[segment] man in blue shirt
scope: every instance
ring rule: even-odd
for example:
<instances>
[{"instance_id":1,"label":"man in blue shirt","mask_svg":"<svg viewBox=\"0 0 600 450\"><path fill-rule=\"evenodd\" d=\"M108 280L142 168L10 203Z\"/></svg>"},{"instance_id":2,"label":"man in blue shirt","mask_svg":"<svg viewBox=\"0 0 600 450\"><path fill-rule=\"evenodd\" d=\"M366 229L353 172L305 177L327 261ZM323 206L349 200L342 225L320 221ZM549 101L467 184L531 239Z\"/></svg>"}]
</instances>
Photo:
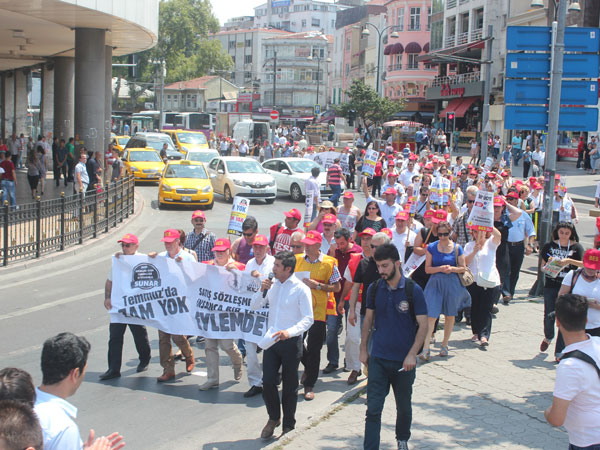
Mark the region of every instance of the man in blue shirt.
<instances>
[{"instance_id":1,"label":"man in blue shirt","mask_svg":"<svg viewBox=\"0 0 600 450\"><path fill-rule=\"evenodd\" d=\"M400 258L397 248L390 243L379 246L373 255L382 280L370 286L367 295L366 313L363 324L360 352L360 361L369 367L369 382L367 388L367 408L365 428L364 450L379 449L380 443L381 416L385 400L391 386L394 392L397 413L396 424L396 438L398 442L398 449L408 449L412 416L411 395L416 373L416 357L423 345L427 332L427 309L422 289L415 283L405 278L402 273ZM370 356L367 349L370 331L373 327Z\"/></svg>"}]
</instances>

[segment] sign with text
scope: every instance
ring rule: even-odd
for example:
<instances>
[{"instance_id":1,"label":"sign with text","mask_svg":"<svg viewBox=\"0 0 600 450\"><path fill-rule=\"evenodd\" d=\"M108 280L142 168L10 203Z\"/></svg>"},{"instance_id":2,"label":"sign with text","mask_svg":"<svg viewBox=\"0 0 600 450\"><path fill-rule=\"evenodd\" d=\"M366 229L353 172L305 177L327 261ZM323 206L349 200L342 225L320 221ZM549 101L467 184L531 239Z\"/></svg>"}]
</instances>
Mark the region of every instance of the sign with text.
<instances>
[{"instance_id":1,"label":"sign with text","mask_svg":"<svg viewBox=\"0 0 600 450\"><path fill-rule=\"evenodd\" d=\"M375 168L379 154L379 152L373 149L368 149L366 152L362 167L362 174L368 178L372 178L374 174Z\"/></svg>"},{"instance_id":2,"label":"sign with text","mask_svg":"<svg viewBox=\"0 0 600 450\"><path fill-rule=\"evenodd\" d=\"M228 234L234 234L240 236L242 235L242 225L247 216L248 209L250 204L250 200L246 198L237 196L233 199L233 204L228 227Z\"/></svg>"},{"instance_id":3,"label":"sign with text","mask_svg":"<svg viewBox=\"0 0 600 450\"><path fill-rule=\"evenodd\" d=\"M493 192L489 192L480 190L477 193L476 198L467 222L467 226L477 226L477 229L483 231L492 231L493 227L494 212L493 205L493 200L494 196Z\"/></svg>"},{"instance_id":4,"label":"sign with text","mask_svg":"<svg viewBox=\"0 0 600 450\"><path fill-rule=\"evenodd\" d=\"M344 174L349 176L350 172L349 167L348 154L332 151L325 152L309 154L305 155L305 158L311 159L320 165L327 171L331 165L332 166L336 158L340 158L340 165Z\"/></svg>"}]
</instances>

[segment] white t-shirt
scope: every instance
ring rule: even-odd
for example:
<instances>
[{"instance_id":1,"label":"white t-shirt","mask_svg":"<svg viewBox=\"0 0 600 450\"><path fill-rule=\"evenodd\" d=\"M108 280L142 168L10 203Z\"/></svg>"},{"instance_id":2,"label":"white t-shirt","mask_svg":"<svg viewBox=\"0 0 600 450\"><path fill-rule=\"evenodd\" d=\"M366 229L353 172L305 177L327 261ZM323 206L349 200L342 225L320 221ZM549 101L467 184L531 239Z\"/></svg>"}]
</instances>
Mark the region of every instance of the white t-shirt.
<instances>
[{"instance_id":1,"label":"white t-shirt","mask_svg":"<svg viewBox=\"0 0 600 450\"><path fill-rule=\"evenodd\" d=\"M596 188L595 198L600 198L600 181L599 181Z\"/></svg>"},{"instance_id":2,"label":"white t-shirt","mask_svg":"<svg viewBox=\"0 0 600 450\"><path fill-rule=\"evenodd\" d=\"M578 277L571 293L584 296L589 299L593 299L600 302L600 280L597 279L592 282L588 282L582 275L578 276ZM586 329L592 329L600 327L600 311L592 308L588 308ZM572 278L576 270L572 270L565 276L562 284L570 287L572 283Z\"/></svg>"},{"instance_id":3,"label":"white t-shirt","mask_svg":"<svg viewBox=\"0 0 600 450\"><path fill-rule=\"evenodd\" d=\"M496 267L496 252L498 245L494 244L493 237L489 237L485 242L483 246L467 266L476 278L478 273L481 273L485 279L492 281L498 286L500 285L500 278L499 273ZM475 241L470 241L465 245L464 254L471 254L475 245Z\"/></svg>"},{"instance_id":4,"label":"white t-shirt","mask_svg":"<svg viewBox=\"0 0 600 450\"><path fill-rule=\"evenodd\" d=\"M586 447L600 443L600 380L594 367L590 364L575 358L568 358L560 361L556 371L556 378L553 396L570 402L565 419L564 426L568 433L570 444L580 447ZM564 353L577 349L585 353L594 359L597 365L600 366L600 337L590 337L590 339L572 344L564 348Z\"/></svg>"},{"instance_id":5,"label":"white t-shirt","mask_svg":"<svg viewBox=\"0 0 600 450\"><path fill-rule=\"evenodd\" d=\"M274 256L267 254L263 261L260 265L257 263L256 258L252 258L246 265L246 269L244 270L248 273L252 273L255 270L259 272L261 279L266 279L273 270L274 263L275 259Z\"/></svg>"},{"instance_id":6,"label":"white t-shirt","mask_svg":"<svg viewBox=\"0 0 600 450\"><path fill-rule=\"evenodd\" d=\"M400 257L401 262L404 263L404 258L406 249L405 245L407 240L407 231L408 231L408 246L414 246L414 242L416 235L412 230L408 230L401 234L397 232L396 226L392 230L392 242L398 250Z\"/></svg>"}]
</instances>

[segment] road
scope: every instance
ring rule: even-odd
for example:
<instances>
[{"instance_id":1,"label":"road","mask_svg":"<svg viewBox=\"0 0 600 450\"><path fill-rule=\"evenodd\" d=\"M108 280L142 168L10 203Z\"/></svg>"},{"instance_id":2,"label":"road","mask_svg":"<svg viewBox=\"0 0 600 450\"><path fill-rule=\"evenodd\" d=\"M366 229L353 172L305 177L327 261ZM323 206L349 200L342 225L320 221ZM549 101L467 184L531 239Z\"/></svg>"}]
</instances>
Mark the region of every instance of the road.
<instances>
[{"instance_id":1,"label":"road","mask_svg":"<svg viewBox=\"0 0 600 450\"><path fill-rule=\"evenodd\" d=\"M157 384L155 378L163 372L158 363L158 342L156 329L149 329L153 356L149 371L136 375L137 357L130 334L125 338L122 378L102 383L97 377L107 369L106 356L109 320L103 305L103 288L110 266L110 256L119 249L115 240L127 231L140 236L140 251L145 253L164 249L160 241L165 228L191 229L191 209L158 210L156 206L156 186L138 186L137 190L144 200L144 208L140 215L115 235L82 248L77 252L51 262L42 260L23 270L9 269L2 274L0 325L0 367L15 366L30 371L38 385L41 380L39 362L42 343L48 337L63 331L84 335L92 345L85 381L71 401L79 410L77 421L83 436L91 428L104 435L117 430L124 435L130 449L257 449L266 446L258 437L267 417L261 396L245 400L241 395L249 388L245 374L240 382L235 382L227 357L221 356L221 386L218 391L200 392L196 387L205 381L204 350L195 347L197 367L191 375L186 375L182 362L176 368L179 374L175 383ZM345 382L346 374L340 372L316 385L316 400L309 404L299 401L297 417L299 423L306 423L326 412L348 389ZM302 204L279 198L273 206L258 202L251 204L250 213L258 219L261 233L266 234L270 225L282 220L284 211L294 207L302 208ZM207 227L220 237L225 236L230 206L217 197L214 209L208 213ZM577 227L585 247L591 244L595 230L595 221L587 216L587 206L579 205L581 221ZM533 257L527 257L523 268L535 269L537 263ZM531 319L531 327L541 328L541 322L537 316ZM362 194L357 194L357 205L363 209L365 203ZM321 366L326 364L323 356Z\"/></svg>"}]
</instances>

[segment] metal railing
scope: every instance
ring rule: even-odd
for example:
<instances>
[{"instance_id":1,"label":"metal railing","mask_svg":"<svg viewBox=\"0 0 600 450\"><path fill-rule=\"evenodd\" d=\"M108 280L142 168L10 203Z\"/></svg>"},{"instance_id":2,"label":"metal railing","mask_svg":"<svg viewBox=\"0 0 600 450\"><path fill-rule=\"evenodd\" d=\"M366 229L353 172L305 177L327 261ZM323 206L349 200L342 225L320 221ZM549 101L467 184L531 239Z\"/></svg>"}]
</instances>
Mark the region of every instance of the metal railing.
<instances>
[{"instance_id":1,"label":"metal railing","mask_svg":"<svg viewBox=\"0 0 600 450\"><path fill-rule=\"evenodd\" d=\"M457 0L448 0L446 4L446 9L451 9L457 6Z\"/></svg>"},{"instance_id":2,"label":"metal railing","mask_svg":"<svg viewBox=\"0 0 600 450\"><path fill-rule=\"evenodd\" d=\"M469 36L469 32L467 31L468 32L459 33L457 40L457 45L468 43Z\"/></svg>"},{"instance_id":3,"label":"metal railing","mask_svg":"<svg viewBox=\"0 0 600 450\"><path fill-rule=\"evenodd\" d=\"M471 42L477 41L482 39L483 37L483 30L481 27L480 29L476 29L472 31L471 32Z\"/></svg>"},{"instance_id":4,"label":"metal railing","mask_svg":"<svg viewBox=\"0 0 600 450\"><path fill-rule=\"evenodd\" d=\"M448 84L467 83L477 82L481 81L481 72L469 72L467 73L459 74L448 76L439 77L439 76L428 82L428 87L435 86L439 86Z\"/></svg>"},{"instance_id":5,"label":"metal railing","mask_svg":"<svg viewBox=\"0 0 600 450\"><path fill-rule=\"evenodd\" d=\"M388 65L388 70L389 72L398 70L402 70L402 63L398 64L394 64Z\"/></svg>"},{"instance_id":6,"label":"metal railing","mask_svg":"<svg viewBox=\"0 0 600 450\"><path fill-rule=\"evenodd\" d=\"M455 41L456 43L455 37L454 35L450 35L445 37L445 48L455 47Z\"/></svg>"},{"instance_id":7,"label":"metal railing","mask_svg":"<svg viewBox=\"0 0 600 450\"><path fill-rule=\"evenodd\" d=\"M30 203L18 205L18 208L9 206L7 201L0 208L0 257L3 265L7 266L11 262L40 257L45 254L64 250L68 247L79 244L90 238L95 238L100 234L108 232L110 228L115 227L134 212L134 178L128 176L97 191L90 191L67 196L63 194L60 198L48 200L40 200Z\"/></svg>"}]
</instances>

